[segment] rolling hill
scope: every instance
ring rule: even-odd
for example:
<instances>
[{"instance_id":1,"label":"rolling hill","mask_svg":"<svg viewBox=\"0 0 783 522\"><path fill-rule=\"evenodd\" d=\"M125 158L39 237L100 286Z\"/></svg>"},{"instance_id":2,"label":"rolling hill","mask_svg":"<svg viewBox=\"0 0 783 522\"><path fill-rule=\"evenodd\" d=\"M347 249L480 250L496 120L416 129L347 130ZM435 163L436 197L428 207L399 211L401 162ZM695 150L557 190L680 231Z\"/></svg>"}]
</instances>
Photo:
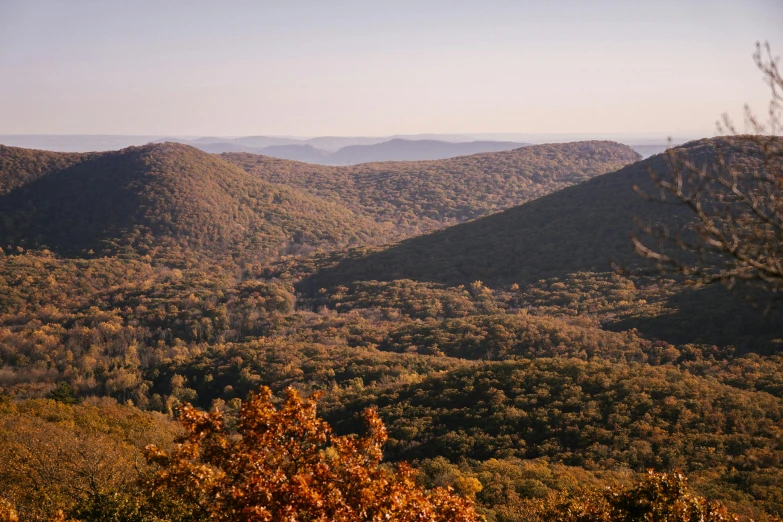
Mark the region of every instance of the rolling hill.
<instances>
[{"instance_id":1,"label":"rolling hill","mask_svg":"<svg viewBox=\"0 0 783 522\"><path fill-rule=\"evenodd\" d=\"M61 153L17 148L0 145L0 196L44 176L83 161L89 156L85 154L73 153Z\"/></svg>"},{"instance_id":2,"label":"rolling hill","mask_svg":"<svg viewBox=\"0 0 783 522\"><path fill-rule=\"evenodd\" d=\"M337 203L327 201L258 179L215 156L184 145L166 143L124 149L114 152L86 155L66 155L10 148L0 149L0 165L24 165L23 169L3 170L4 186L15 187L0 198L0 246L47 247L59 253L77 255L87 252L112 253L130 249L138 253L157 252L162 247L171 250L182 248L195 252L216 254L234 250L247 250L260 253L295 250L307 247L346 245L373 242L373 237L382 236L382 227Z\"/></svg>"},{"instance_id":3,"label":"rolling hill","mask_svg":"<svg viewBox=\"0 0 783 522\"><path fill-rule=\"evenodd\" d=\"M509 208L601 174L615 170L639 159L639 155L626 146L611 142L577 142L573 143L530 146L509 151L486 153L435 161L374 163L342 167L327 167L294 162L250 154L234 153L222 154L223 158L264 180L293 187L319 197L344 204L356 212L372 216L379 222L390 223L400 230L402 237L433 230Z\"/></svg>"},{"instance_id":4,"label":"rolling hill","mask_svg":"<svg viewBox=\"0 0 783 522\"><path fill-rule=\"evenodd\" d=\"M627 265L639 262L630 240L635 218L650 223L682 223L691 216L685 208L647 202L632 189L634 185L652 190L649 168L662 173L666 167L662 154L627 166L615 172L595 177L581 184L563 189L520 206L480 219L407 240L384 250L375 251L363 256L349 258L312 276L306 283L316 288L358 280L384 280L409 279L453 284L465 284L479 280L490 286L531 283L544 278L557 277L579 271L606 271L611 269L611 262ZM697 161L708 161L714 157L715 140L702 140L685 144L679 150Z\"/></svg>"},{"instance_id":5,"label":"rolling hill","mask_svg":"<svg viewBox=\"0 0 783 522\"><path fill-rule=\"evenodd\" d=\"M530 147L513 151L482 154L441 161L371 164L355 167L323 167L247 154L212 155L186 145L170 143L156 144L102 153L66 154L5 147L0 150L0 246L45 247L67 255L129 251L145 253L184 248L196 252L288 253L312 249L374 244L397 240L503 209L610 170L638 158L628 147L604 142Z\"/></svg>"}]
</instances>

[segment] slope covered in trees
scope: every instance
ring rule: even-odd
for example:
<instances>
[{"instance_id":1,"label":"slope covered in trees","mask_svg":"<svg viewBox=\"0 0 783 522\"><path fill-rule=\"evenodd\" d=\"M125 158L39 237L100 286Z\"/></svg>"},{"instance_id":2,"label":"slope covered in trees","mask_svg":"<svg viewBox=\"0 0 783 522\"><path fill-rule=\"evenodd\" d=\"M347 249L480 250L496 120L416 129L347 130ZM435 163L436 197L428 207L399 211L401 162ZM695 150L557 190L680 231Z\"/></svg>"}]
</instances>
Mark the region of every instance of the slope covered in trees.
<instances>
[{"instance_id":1,"label":"slope covered in trees","mask_svg":"<svg viewBox=\"0 0 783 522\"><path fill-rule=\"evenodd\" d=\"M637 160L641 157L628 147L612 142L580 142L576 143L531 146L510 151L479 154L437 161L375 163L344 167L326 167L288 161L250 154L234 153L221 155L229 161L264 180L294 187L326 199L343 203L354 211L365 213L384 223L391 223L401 231L400 236L407 236L476 218L514 206L604 173L613 171Z\"/></svg>"},{"instance_id":2,"label":"slope covered in trees","mask_svg":"<svg viewBox=\"0 0 783 522\"><path fill-rule=\"evenodd\" d=\"M231 253L253 256L306 251L318 248L382 243L496 211L614 168L637 158L629 148L609 143L586 143L472 156L439 162L397 163L333 169L250 155L213 156L184 145L166 143L93 154L65 154L3 147L0 152L0 240L2 247L47 248L65 255L115 254L121 252L171 256L177 248L199 253Z\"/></svg>"},{"instance_id":3,"label":"slope covered in trees","mask_svg":"<svg viewBox=\"0 0 783 522\"><path fill-rule=\"evenodd\" d=\"M81 403L77 401L64 402L60 396L59 400L39 399L15 403L0 400L0 505L0 520L9 520L2 516L3 501L11 503L23 520L51 520L58 510L66 510L80 518L74 511L90 511L108 507L121 508L142 492L137 482L152 471L141 457L145 446L152 443L168 448L179 431L175 423L159 413L145 412L107 398L93 398Z\"/></svg>"},{"instance_id":4,"label":"slope covered in trees","mask_svg":"<svg viewBox=\"0 0 783 522\"><path fill-rule=\"evenodd\" d=\"M658 155L653 157L494 215L404 241L387 249L370 251L365 255L347 256L345 260L315 275L307 283L314 289L357 280L392 280L406 278L450 284L465 284L479 280L490 286L531 283L543 278L554 277L585 270L606 271L612 269L611 262L625 267L639 262L630 238L638 229L635 222L657 226L686 223L692 214L683 206L655 204L647 201L634 190L635 185L648 192L655 190L649 174L650 169L660 172L667 168L664 157ZM679 152L697 162L714 160L716 140L703 140L683 145Z\"/></svg>"},{"instance_id":5,"label":"slope covered in trees","mask_svg":"<svg viewBox=\"0 0 783 522\"><path fill-rule=\"evenodd\" d=\"M751 515L780 512L779 417L783 407L782 360L779 354L762 355L727 346L674 344L630 330L609 331L601 327L664 313L668 293L654 282L585 273L528 287L492 290L478 283L459 288L412 281L368 282L326 290L309 299L295 293L290 276L270 277L265 267L246 265L241 276L229 265L206 264L179 269L137 260L110 258L71 260L33 252L5 256L1 263L0 393L19 399L49 396L68 401L104 396L170 415L186 400L202 408L220 407L230 419L242 398L262 384L278 392L293 385L306 394L322 390L326 416L342 434L360 431L355 417L366 405L377 404L391 436L386 458L416 460L429 479L474 497L489 514L515 509L517 500L539 498L584 480L596 486L615 480L625 480L649 466L662 471L678 467L687 471L697 492L727 501L732 508ZM497 520L527 520L511 515Z\"/></svg>"},{"instance_id":6,"label":"slope covered in trees","mask_svg":"<svg viewBox=\"0 0 783 522\"><path fill-rule=\"evenodd\" d=\"M324 245L335 246L367 242L382 232L380 227L343 206L260 180L214 156L187 146L167 143L126 149L116 152L79 156L37 152L6 148L1 152L5 163L10 163L6 184L20 186L0 197L0 245L29 248L47 248L70 255L115 253L127 249L143 254L161 252L170 256L173 250L183 248L202 253L212 253L251 250L256 253L277 252Z\"/></svg>"},{"instance_id":7,"label":"slope covered in trees","mask_svg":"<svg viewBox=\"0 0 783 522\"><path fill-rule=\"evenodd\" d=\"M90 155L73 153L61 153L17 148L0 145L0 196L49 174L58 171L85 160Z\"/></svg>"},{"instance_id":8,"label":"slope covered in trees","mask_svg":"<svg viewBox=\"0 0 783 522\"><path fill-rule=\"evenodd\" d=\"M356 404L346 404L331 413L330 417L337 420L367 404L376 404L389 429L389 456L406 459L427 458L437 453L452 461L467 459L482 461L500 456L521 459L542 458L592 470L626 467L633 469L678 469L716 483L732 481L731 473L754 485L759 499L780 502L776 492L783 484L783 475L778 466L783 449L778 441L783 412L781 398L764 393L742 391L692 376L667 365L660 367L618 365L602 361L591 362L543 358L534 360L484 364L430 377L422 382L363 396Z\"/></svg>"}]
</instances>

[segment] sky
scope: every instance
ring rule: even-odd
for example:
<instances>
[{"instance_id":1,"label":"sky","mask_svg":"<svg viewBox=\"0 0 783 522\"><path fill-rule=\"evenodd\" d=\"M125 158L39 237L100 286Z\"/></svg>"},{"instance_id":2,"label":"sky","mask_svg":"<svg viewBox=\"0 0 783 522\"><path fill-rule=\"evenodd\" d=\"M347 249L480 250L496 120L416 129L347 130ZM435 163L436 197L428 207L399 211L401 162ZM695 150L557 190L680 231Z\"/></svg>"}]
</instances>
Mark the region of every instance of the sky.
<instances>
[{"instance_id":1,"label":"sky","mask_svg":"<svg viewBox=\"0 0 783 522\"><path fill-rule=\"evenodd\" d=\"M0 134L103 134L205 136L277 135L286 136L377 136L426 133L545 133L632 134L656 136L713 136L716 120L726 111L740 122L744 103L763 113L770 96L751 58L757 41L769 40L778 55L783 54L783 0L659 0L530 1L472 0L365 1L231 0L222 1L0 0Z\"/></svg>"}]
</instances>

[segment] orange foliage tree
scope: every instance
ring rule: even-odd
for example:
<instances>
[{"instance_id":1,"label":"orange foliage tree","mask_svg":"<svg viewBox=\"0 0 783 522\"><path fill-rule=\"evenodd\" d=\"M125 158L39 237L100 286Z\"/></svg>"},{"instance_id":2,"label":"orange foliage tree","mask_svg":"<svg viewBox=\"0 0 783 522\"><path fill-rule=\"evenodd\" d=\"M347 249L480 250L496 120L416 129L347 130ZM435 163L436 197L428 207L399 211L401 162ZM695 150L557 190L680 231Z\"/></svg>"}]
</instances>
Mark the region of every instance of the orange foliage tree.
<instances>
[{"instance_id":1,"label":"orange foliage tree","mask_svg":"<svg viewBox=\"0 0 783 522\"><path fill-rule=\"evenodd\" d=\"M364 437L334 435L329 424L317 417L316 397L304 399L292 388L287 389L283 403L276 407L269 387L262 387L243 403L234 429L230 429L220 411L201 412L187 404L181 408L180 420L187 431L170 455L154 446L148 446L148 459L161 466L155 477L155 495L177 500L188 507L194 519L225 521L438 521L469 522L483 520L475 511L471 502L456 495L448 488L422 489L414 483L415 472L405 464L394 466L382 465L382 447L387 439L386 431L374 408L363 412L369 433Z\"/></svg>"}]
</instances>

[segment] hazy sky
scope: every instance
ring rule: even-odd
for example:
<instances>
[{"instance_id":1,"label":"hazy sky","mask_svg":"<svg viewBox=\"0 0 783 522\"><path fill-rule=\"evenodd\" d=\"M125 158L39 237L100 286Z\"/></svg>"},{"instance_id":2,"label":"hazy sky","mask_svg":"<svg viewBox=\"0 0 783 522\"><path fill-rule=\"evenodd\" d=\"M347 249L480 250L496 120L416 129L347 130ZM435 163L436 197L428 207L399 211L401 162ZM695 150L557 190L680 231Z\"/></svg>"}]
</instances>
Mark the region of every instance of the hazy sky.
<instances>
[{"instance_id":1,"label":"hazy sky","mask_svg":"<svg viewBox=\"0 0 783 522\"><path fill-rule=\"evenodd\" d=\"M769 40L779 55L783 55L783 0L575 1L426 1L219 1L0 0L0 133L66 134L272 135L388 135L398 133L575 133L712 134L715 120L726 110L737 115L745 101L763 111L768 94L751 59L756 40Z\"/></svg>"}]
</instances>

